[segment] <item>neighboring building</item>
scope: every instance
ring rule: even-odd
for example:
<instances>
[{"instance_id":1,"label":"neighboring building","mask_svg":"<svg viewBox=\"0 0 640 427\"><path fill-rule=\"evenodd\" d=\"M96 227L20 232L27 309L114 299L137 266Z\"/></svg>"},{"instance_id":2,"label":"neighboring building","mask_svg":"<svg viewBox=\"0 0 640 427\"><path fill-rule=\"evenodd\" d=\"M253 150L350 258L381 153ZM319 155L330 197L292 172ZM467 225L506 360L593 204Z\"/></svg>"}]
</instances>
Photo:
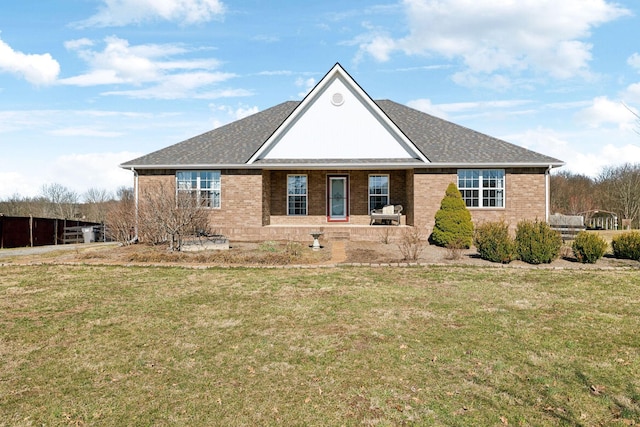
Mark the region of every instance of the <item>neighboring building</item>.
<instances>
[{"instance_id":1,"label":"neighboring building","mask_svg":"<svg viewBox=\"0 0 640 427\"><path fill-rule=\"evenodd\" d=\"M418 111L388 100L374 101L337 63L301 102L289 101L179 143L120 165L134 172L136 196L142 198L147 188L160 181L172 191L188 191L198 195L210 210L211 228L236 240L253 240L287 238L309 239L308 232L321 229L326 237L377 240L380 235L380 225L370 226L370 210L389 204L403 205L402 225L424 228L425 235L431 232L435 214L450 182L457 184L475 221L504 219L514 225L521 219L547 219L549 215L549 171L563 162ZM403 227L389 227L391 233L397 233Z\"/></svg>"}]
</instances>

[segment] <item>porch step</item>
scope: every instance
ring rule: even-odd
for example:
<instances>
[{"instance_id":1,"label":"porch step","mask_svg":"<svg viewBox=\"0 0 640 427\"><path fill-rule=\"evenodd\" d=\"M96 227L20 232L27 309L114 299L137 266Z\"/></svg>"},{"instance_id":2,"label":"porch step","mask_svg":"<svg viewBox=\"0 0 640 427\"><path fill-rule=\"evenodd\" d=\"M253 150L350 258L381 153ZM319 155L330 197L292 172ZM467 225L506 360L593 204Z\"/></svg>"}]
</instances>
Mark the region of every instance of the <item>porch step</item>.
<instances>
[{"instance_id":1,"label":"porch step","mask_svg":"<svg viewBox=\"0 0 640 427\"><path fill-rule=\"evenodd\" d=\"M326 231L325 233L325 237L330 241L349 241L351 237L350 231L346 231L342 230L344 231Z\"/></svg>"}]
</instances>

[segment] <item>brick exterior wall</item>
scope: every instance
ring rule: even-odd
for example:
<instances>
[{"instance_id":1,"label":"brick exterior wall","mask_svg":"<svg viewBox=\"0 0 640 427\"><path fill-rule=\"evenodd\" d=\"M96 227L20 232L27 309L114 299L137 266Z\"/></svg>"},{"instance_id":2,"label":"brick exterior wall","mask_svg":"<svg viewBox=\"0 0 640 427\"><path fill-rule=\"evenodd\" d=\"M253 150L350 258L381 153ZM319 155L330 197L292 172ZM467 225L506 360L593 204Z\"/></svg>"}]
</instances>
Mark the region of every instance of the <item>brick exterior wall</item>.
<instances>
[{"instance_id":1,"label":"brick exterior wall","mask_svg":"<svg viewBox=\"0 0 640 427\"><path fill-rule=\"evenodd\" d=\"M428 235L432 232L435 214L439 208L447 186L452 182L457 182L457 174L456 170L416 170L413 175L413 212L414 218L413 225L424 230L424 234Z\"/></svg>"},{"instance_id":2,"label":"brick exterior wall","mask_svg":"<svg viewBox=\"0 0 640 427\"><path fill-rule=\"evenodd\" d=\"M505 172L505 197L506 205L504 209L471 209L472 216L475 222L488 221L493 221L503 219L510 224L510 228L514 230L518 222L522 220L546 220L546 178L544 169L511 170L507 169Z\"/></svg>"},{"instance_id":3,"label":"brick exterior wall","mask_svg":"<svg viewBox=\"0 0 640 427\"><path fill-rule=\"evenodd\" d=\"M546 220L546 184L545 169L505 169L505 207L493 209L487 208L470 208L472 219L475 224L485 221L494 221L504 219L514 231L518 222L524 219L531 220ZM430 234L435 222L435 215L449 183L457 183L457 169L450 169L432 170L416 170L414 176L413 207L411 211L415 216L413 225L426 228ZM406 223L410 223L408 218Z\"/></svg>"},{"instance_id":4,"label":"brick exterior wall","mask_svg":"<svg viewBox=\"0 0 640 427\"><path fill-rule=\"evenodd\" d=\"M263 171L262 174L262 225L265 226L270 225L271 209L271 171Z\"/></svg>"},{"instance_id":5,"label":"brick exterior wall","mask_svg":"<svg viewBox=\"0 0 640 427\"><path fill-rule=\"evenodd\" d=\"M211 228L236 240L252 240L290 238L294 236L303 241L307 239L309 230L333 227L347 229L351 226L363 228L351 232L351 238L366 240L379 238L376 227L369 227L368 196L368 175L373 174L388 174L390 178L390 203L403 205L403 224L424 228L424 234L428 235L433 229L435 214L450 182L457 182L457 169L422 169L389 171L369 170L322 171L318 170L265 171L253 170L223 170L221 176L221 208L209 210ZM523 219L545 219L546 211L545 169L512 170L506 169L505 174L505 191L506 207L499 209L470 209L474 223L504 219L515 229L517 222ZM328 223L326 215L327 199L327 176L349 176L349 223ZM287 216L287 174L305 174L308 178L308 216ZM175 170L140 171L139 184L141 198L145 190L159 183L175 193Z\"/></svg>"},{"instance_id":6,"label":"brick exterior wall","mask_svg":"<svg viewBox=\"0 0 640 427\"><path fill-rule=\"evenodd\" d=\"M377 170L365 171L346 171L293 170L289 171L271 171L271 195L270 199L271 211L270 224L275 225L312 224L327 224L327 186L329 176L347 176L349 183L349 224L368 225L370 220L368 201L368 178L370 174L379 174L390 175L390 200L392 204L407 205L406 182L406 171L381 171ZM308 197L308 207L307 216L287 216L287 175L307 175Z\"/></svg>"},{"instance_id":7,"label":"brick exterior wall","mask_svg":"<svg viewBox=\"0 0 640 427\"><path fill-rule=\"evenodd\" d=\"M218 230L233 224L236 227L262 227L264 219L263 206L263 175L261 171L223 170L221 174L221 207L208 209L211 229ZM144 196L145 192L157 185L161 185L170 193L170 197L175 197L175 170L164 170L160 171L141 171L139 175L139 188L140 204L144 203Z\"/></svg>"}]
</instances>

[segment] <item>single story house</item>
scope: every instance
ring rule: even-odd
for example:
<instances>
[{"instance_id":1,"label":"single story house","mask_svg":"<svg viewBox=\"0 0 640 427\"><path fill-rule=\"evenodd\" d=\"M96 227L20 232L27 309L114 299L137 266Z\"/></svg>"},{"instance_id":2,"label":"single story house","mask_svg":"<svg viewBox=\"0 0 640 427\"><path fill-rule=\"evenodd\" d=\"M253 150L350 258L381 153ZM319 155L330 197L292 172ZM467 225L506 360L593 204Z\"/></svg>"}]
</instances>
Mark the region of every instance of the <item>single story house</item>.
<instances>
[{"instance_id":1,"label":"single story house","mask_svg":"<svg viewBox=\"0 0 640 427\"><path fill-rule=\"evenodd\" d=\"M212 229L235 240L294 239L307 240L311 231L322 231L326 239L378 240L382 229L393 235L408 226L420 227L427 236L433 227L435 214L450 182L456 183L475 221L504 219L514 225L521 219L547 219L549 215L549 170L564 165L562 161L480 133L388 100L373 100L340 65L336 64L302 101L289 101L120 165L134 172L135 194L140 198L146 189L160 182L173 193L187 191L197 195L207 207ZM403 206L400 226L370 225L371 210L390 204Z\"/></svg>"}]
</instances>

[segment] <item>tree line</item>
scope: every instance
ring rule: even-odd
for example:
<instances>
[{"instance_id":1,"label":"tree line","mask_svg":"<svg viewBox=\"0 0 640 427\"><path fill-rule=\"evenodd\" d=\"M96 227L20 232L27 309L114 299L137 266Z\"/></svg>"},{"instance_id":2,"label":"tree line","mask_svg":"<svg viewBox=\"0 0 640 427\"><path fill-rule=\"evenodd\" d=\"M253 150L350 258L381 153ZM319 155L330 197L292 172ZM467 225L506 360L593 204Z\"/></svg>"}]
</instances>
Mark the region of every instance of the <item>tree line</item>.
<instances>
[{"instance_id":1,"label":"tree line","mask_svg":"<svg viewBox=\"0 0 640 427\"><path fill-rule=\"evenodd\" d=\"M15 194L0 201L0 213L9 216L29 216L45 218L72 219L77 219L91 222L102 223L106 222L109 210L113 209L117 204L133 200L133 189L126 187L120 187L114 192L110 192L104 189L96 188L91 188L81 195L58 183L43 184L38 194L32 197Z\"/></svg>"},{"instance_id":2,"label":"tree line","mask_svg":"<svg viewBox=\"0 0 640 427\"><path fill-rule=\"evenodd\" d=\"M569 215L576 215L597 210L615 213L619 220L627 220L634 229L640 228L640 164L627 163L617 166L606 167L594 178L566 171L562 171L551 176L550 193L550 203L551 213L559 213Z\"/></svg>"}]
</instances>

